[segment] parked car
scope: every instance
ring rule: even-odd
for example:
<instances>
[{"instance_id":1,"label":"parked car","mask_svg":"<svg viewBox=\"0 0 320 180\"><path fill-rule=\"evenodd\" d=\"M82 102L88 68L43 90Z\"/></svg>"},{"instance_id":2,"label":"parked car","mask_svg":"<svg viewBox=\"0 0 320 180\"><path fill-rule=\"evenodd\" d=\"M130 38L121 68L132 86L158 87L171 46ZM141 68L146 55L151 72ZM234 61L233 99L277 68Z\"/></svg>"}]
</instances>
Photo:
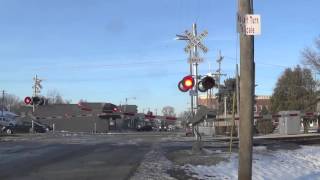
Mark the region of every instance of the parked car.
<instances>
[{"instance_id":1,"label":"parked car","mask_svg":"<svg viewBox=\"0 0 320 180\"><path fill-rule=\"evenodd\" d=\"M175 130L175 126L173 125L169 125L168 127L168 131L174 131Z\"/></svg>"},{"instance_id":2,"label":"parked car","mask_svg":"<svg viewBox=\"0 0 320 180\"><path fill-rule=\"evenodd\" d=\"M118 106L115 105L111 103L105 103L103 106L102 110L102 114L98 116L103 119L111 119L109 118L116 119L120 119L121 117L120 113L119 115L119 110Z\"/></svg>"},{"instance_id":3,"label":"parked car","mask_svg":"<svg viewBox=\"0 0 320 180\"><path fill-rule=\"evenodd\" d=\"M16 120L7 116L1 116L0 119L0 125L3 126L12 126L16 124Z\"/></svg>"},{"instance_id":4,"label":"parked car","mask_svg":"<svg viewBox=\"0 0 320 180\"><path fill-rule=\"evenodd\" d=\"M32 123L27 121L23 121L19 124L7 126L4 126L1 130L7 134L20 133L27 133L32 132ZM44 124L42 124L36 121L34 121L34 132L39 133L44 133L49 131L53 129L49 126Z\"/></svg>"},{"instance_id":5,"label":"parked car","mask_svg":"<svg viewBox=\"0 0 320 180\"><path fill-rule=\"evenodd\" d=\"M151 125L146 125L144 126L139 126L137 127L137 131L152 131L153 129Z\"/></svg>"},{"instance_id":6,"label":"parked car","mask_svg":"<svg viewBox=\"0 0 320 180\"><path fill-rule=\"evenodd\" d=\"M163 125L159 126L159 131L167 131L168 129L166 125Z\"/></svg>"},{"instance_id":7,"label":"parked car","mask_svg":"<svg viewBox=\"0 0 320 180\"><path fill-rule=\"evenodd\" d=\"M185 133L186 131L186 136L193 136L192 127L188 127L184 130L186 130Z\"/></svg>"}]
</instances>

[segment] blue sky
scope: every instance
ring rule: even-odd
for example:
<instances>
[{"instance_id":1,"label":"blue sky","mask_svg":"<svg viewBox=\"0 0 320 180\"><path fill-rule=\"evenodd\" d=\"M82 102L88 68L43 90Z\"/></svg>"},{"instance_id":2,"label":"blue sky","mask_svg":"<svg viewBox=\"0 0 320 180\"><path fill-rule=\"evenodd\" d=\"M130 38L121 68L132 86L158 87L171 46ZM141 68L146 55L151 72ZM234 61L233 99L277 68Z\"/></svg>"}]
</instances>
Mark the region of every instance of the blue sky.
<instances>
[{"instance_id":1,"label":"blue sky","mask_svg":"<svg viewBox=\"0 0 320 180\"><path fill-rule=\"evenodd\" d=\"M129 103L138 105L140 110L148 108L160 110L163 106L170 105L174 106L177 111L182 111L189 107L189 95L178 91L177 84L188 72L187 55L183 50L187 42L182 41L174 41L175 34L180 34L191 27L193 22L197 22L199 31L208 30L209 34L204 42L209 49L208 53L203 55L205 62L200 65L200 73L204 74L208 72L210 62L212 71L217 69L216 58L219 49L225 57L222 66L223 72L233 77L236 62L239 62L239 51L235 20L236 14L237 1L199 0L163 0L159 1L141 0L132 1L126 0L57 0L53 1L45 0L0 0L0 55L2 66L0 73L0 88L21 98L32 95L32 79L35 74L44 79L42 94L46 95L48 91L54 89L59 91L65 99L71 99L73 103L77 103L79 99L85 99L91 102L111 102L116 104L123 103L126 98L136 97L136 99L129 99ZM302 49L312 45L314 38L320 34L320 22L318 10L320 4L319 0L297 1L255 0L254 5L255 13L261 14L262 22L262 34L255 39L256 83L256 94L263 95L271 95L275 84L285 67L292 67L300 63Z\"/></svg>"}]
</instances>

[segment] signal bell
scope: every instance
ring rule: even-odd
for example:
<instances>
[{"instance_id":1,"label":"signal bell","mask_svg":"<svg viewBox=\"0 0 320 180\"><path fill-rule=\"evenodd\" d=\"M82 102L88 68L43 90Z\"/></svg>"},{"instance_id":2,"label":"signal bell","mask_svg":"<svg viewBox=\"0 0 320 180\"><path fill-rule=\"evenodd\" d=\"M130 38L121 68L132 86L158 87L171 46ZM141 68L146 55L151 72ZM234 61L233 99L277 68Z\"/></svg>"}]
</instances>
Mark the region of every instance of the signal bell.
<instances>
[{"instance_id":1,"label":"signal bell","mask_svg":"<svg viewBox=\"0 0 320 180\"><path fill-rule=\"evenodd\" d=\"M189 76L185 76L178 84L178 87L180 91L185 92L186 92L191 89L192 89L195 83L194 84L194 79L191 75L187 75Z\"/></svg>"}]
</instances>

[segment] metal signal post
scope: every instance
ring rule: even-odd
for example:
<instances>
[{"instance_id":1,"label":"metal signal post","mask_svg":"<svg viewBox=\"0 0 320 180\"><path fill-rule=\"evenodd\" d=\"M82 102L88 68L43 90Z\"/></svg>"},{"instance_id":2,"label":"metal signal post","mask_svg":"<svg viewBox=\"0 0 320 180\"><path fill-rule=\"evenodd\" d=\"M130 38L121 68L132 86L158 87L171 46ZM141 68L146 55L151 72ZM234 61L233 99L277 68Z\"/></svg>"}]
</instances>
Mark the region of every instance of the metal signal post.
<instances>
[{"instance_id":1,"label":"metal signal post","mask_svg":"<svg viewBox=\"0 0 320 180\"><path fill-rule=\"evenodd\" d=\"M42 92L40 90L42 89L41 82L43 80L39 79L38 78L36 74L34 78L33 77L34 83L33 87L32 85L33 91L33 97L37 97L38 93ZM32 106L33 104L33 114L35 111L35 105L37 104L33 103Z\"/></svg>"},{"instance_id":2,"label":"metal signal post","mask_svg":"<svg viewBox=\"0 0 320 180\"><path fill-rule=\"evenodd\" d=\"M188 62L190 63L190 74L194 79L195 82L193 88L189 91L191 98L191 111L193 116L196 112L198 107L198 77L199 79L198 70L198 64L202 62L203 62L203 58L199 57L198 48L199 47L205 54L208 50L208 49L201 41L203 38L207 36L208 32L206 31L202 32L199 36L197 33L197 27L195 23L194 23L192 27L192 33L187 30L186 30L184 35L177 35L177 40L187 40L188 42L187 46L184 49L186 53L189 53L189 58Z\"/></svg>"}]
</instances>

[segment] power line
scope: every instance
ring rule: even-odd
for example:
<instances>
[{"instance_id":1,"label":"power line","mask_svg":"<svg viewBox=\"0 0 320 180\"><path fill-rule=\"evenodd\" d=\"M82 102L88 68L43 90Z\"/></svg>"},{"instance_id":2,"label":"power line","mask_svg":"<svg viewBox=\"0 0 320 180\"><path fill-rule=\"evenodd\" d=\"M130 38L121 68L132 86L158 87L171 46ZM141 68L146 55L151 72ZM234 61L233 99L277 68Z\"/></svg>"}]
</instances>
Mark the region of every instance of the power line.
<instances>
[{"instance_id":1,"label":"power line","mask_svg":"<svg viewBox=\"0 0 320 180\"><path fill-rule=\"evenodd\" d=\"M185 63L186 59L184 58L180 58L182 59L176 59L160 60L152 61L148 60L144 61L137 61L124 63L104 64L106 63L100 64L84 64L80 65L76 63L64 66L42 66L31 68L31 70L36 71L43 71L59 69L71 69L75 70L88 69L98 69L96 68L103 69L126 68L141 68L147 66L167 64L178 63ZM257 65L263 65L276 67L287 68L292 68L289 66L283 65L270 63L256 62ZM225 59L233 60L237 61L234 63L237 63L238 59L230 56L225 56ZM214 57L208 56L206 59L216 58Z\"/></svg>"},{"instance_id":2,"label":"power line","mask_svg":"<svg viewBox=\"0 0 320 180\"><path fill-rule=\"evenodd\" d=\"M151 79L157 77L158 77L177 76L189 74L189 72L187 71L179 71L181 72L159 73L152 74L148 73L139 75L130 75L130 77L127 76L129 75L122 76L116 75L118 76L99 77L95 78L78 78L80 79L72 78L57 78L53 79L47 78L48 82L48 83L53 82L57 82L55 81L62 82L75 82L73 83L80 82L84 82L103 81L118 80L129 79L133 79L142 78ZM6 82L17 83L26 82L29 80L23 79L18 80L16 79L17 78L13 79L0 80L2 82Z\"/></svg>"},{"instance_id":3,"label":"power line","mask_svg":"<svg viewBox=\"0 0 320 180\"><path fill-rule=\"evenodd\" d=\"M185 63L186 59L174 59L170 60L166 60L148 61L144 61L136 62L138 61L125 63L106 64L84 64L80 65L75 63L75 65L61 66L50 66L36 67L31 70L46 70L59 68L78 69L100 68L104 68L102 69L109 68L117 68L115 67L122 68L131 68L137 66L142 67L140 66L147 65L157 65L167 63L181 63L179 62Z\"/></svg>"},{"instance_id":4,"label":"power line","mask_svg":"<svg viewBox=\"0 0 320 180\"><path fill-rule=\"evenodd\" d=\"M255 64L260 65L264 65L277 67L286 68L291 68L291 66L282 65L280 64L266 63L260 62L256 62L256 58L255 60ZM225 56L226 59L233 60L237 61L237 58L232 57L228 56Z\"/></svg>"}]
</instances>

